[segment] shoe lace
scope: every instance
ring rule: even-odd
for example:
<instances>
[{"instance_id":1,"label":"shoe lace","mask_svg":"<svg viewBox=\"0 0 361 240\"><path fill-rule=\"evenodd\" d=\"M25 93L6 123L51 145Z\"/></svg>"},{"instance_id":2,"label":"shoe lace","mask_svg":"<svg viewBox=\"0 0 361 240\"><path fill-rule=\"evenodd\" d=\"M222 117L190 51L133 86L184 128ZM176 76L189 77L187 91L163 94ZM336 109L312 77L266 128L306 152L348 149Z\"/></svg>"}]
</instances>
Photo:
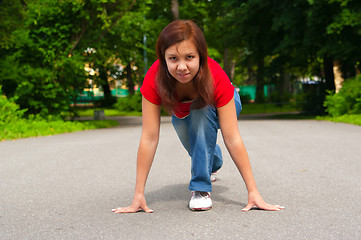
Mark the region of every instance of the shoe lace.
<instances>
[{"instance_id":1,"label":"shoe lace","mask_svg":"<svg viewBox=\"0 0 361 240\"><path fill-rule=\"evenodd\" d=\"M201 197L205 197L205 198L209 197L209 193L207 192L195 191L194 195L195 193L195 197L198 197L196 196Z\"/></svg>"}]
</instances>

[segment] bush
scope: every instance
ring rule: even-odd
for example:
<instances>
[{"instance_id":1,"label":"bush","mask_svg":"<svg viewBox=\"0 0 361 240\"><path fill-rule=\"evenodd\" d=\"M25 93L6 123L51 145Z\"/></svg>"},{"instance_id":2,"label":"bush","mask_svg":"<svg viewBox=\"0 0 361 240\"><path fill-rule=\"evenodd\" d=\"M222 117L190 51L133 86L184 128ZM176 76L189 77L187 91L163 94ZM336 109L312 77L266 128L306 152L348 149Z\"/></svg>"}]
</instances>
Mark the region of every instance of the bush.
<instances>
[{"instance_id":1,"label":"bush","mask_svg":"<svg viewBox=\"0 0 361 240\"><path fill-rule=\"evenodd\" d=\"M1 89L1 85L0 87L0 125L14 121L22 117L26 109L24 110L20 110L20 109L19 105L18 105L12 101L7 99L6 96L2 95Z\"/></svg>"},{"instance_id":2,"label":"bush","mask_svg":"<svg viewBox=\"0 0 361 240\"><path fill-rule=\"evenodd\" d=\"M325 115L325 109L324 104L326 92L325 91L325 83L321 82L317 82L316 84L303 84L303 93L298 96L296 100L298 105L302 108L302 112L307 115Z\"/></svg>"},{"instance_id":3,"label":"bush","mask_svg":"<svg viewBox=\"0 0 361 240\"><path fill-rule=\"evenodd\" d=\"M105 96L105 97L95 101L95 105L105 108L113 106L117 101L116 97L112 96Z\"/></svg>"},{"instance_id":4,"label":"bush","mask_svg":"<svg viewBox=\"0 0 361 240\"><path fill-rule=\"evenodd\" d=\"M138 94L132 95L125 97L118 98L117 103L113 105L116 109L122 112L131 112L129 111L137 112L141 112L142 110L142 96L139 92Z\"/></svg>"},{"instance_id":5,"label":"bush","mask_svg":"<svg viewBox=\"0 0 361 240\"><path fill-rule=\"evenodd\" d=\"M361 74L359 76L353 79L349 79L344 82L343 86L339 92L335 94L331 94L327 95L324 104L325 108L326 106L326 111L332 116L340 116L346 114L361 114Z\"/></svg>"},{"instance_id":6,"label":"bush","mask_svg":"<svg viewBox=\"0 0 361 240\"><path fill-rule=\"evenodd\" d=\"M268 97L268 101L274 103L281 104L288 103L293 95L286 91L282 92L276 91L274 91L270 93Z\"/></svg>"},{"instance_id":7,"label":"bush","mask_svg":"<svg viewBox=\"0 0 361 240\"><path fill-rule=\"evenodd\" d=\"M238 95L240 95L240 97L242 104L250 103L251 99L251 95L246 93L242 93Z\"/></svg>"}]
</instances>

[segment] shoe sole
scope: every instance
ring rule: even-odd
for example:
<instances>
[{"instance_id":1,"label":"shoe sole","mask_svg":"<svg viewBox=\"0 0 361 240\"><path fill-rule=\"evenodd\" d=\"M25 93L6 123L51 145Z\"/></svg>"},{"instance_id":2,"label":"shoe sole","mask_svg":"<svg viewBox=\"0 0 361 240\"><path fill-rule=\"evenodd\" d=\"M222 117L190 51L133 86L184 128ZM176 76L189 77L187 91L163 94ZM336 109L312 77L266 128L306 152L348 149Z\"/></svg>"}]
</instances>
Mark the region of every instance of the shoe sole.
<instances>
[{"instance_id":1,"label":"shoe sole","mask_svg":"<svg viewBox=\"0 0 361 240\"><path fill-rule=\"evenodd\" d=\"M210 207L206 208L191 208L192 211L206 211L211 209L213 207Z\"/></svg>"}]
</instances>

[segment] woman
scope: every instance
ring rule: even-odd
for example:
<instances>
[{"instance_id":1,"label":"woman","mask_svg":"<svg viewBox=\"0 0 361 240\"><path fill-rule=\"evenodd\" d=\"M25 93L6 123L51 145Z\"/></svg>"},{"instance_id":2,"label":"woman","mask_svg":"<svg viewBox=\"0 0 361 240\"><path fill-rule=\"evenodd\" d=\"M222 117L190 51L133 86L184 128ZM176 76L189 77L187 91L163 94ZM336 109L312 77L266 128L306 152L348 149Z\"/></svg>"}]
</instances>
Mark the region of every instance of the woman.
<instances>
[{"instance_id":1,"label":"woman","mask_svg":"<svg viewBox=\"0 0 361 240\"><path fill-rule=\"evenodd\" d=\"M165 27L159 36L156 50L158 59L147 72L141 88L142 100L143 126L137 158L137 168L135 192L131 206L112 209L116 213L125 213L143 210L149 213L154 211L147 206L144 194L145 184L150 170L159 140L160 118L161 104L172 114L172 122L182 144L192 159L191 170L192 176L188 187L192 194L189 204L190 210L208 210L212 208L212 202L210 194L212 190L211 176L222 166L223 161L220 147L216 144L218 128L220 128L227 148L246 185L248 192L248 204L242 211L249 211L253 206L261 209L278 211L284 207L277 205L270 205L263 200L257 189L246 150L238 130L237 116L242 109L239 96L225 73L217 63L208 57L206 42L202 32L194 22L185 20L177 20Z\"/></svg>"}]
</instances>

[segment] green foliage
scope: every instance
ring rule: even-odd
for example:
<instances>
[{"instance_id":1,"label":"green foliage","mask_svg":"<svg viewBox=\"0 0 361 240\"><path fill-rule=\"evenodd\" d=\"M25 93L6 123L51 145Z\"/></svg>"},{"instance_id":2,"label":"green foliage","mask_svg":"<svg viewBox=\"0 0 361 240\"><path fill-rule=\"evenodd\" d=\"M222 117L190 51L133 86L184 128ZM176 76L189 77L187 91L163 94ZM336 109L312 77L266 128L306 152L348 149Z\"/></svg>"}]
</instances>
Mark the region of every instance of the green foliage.
<instances>
[{"instance_id":1,"label":"green foliage","mask_svg":"<svg viewBox=\"0 0 361 240\"><path fill-rule=\"evenodd\" d=\"M142 96L139 92L138 94L132 95L131 95L127 97L118 98L117 102L114 106L116 109L122 112L130 112L132 111L137 112L141 112L142 110Z\"/></svg>"},{"instance_id":2,"label":"green foliage","mask_svg":"<svg viewBox=\"0 0 361 240\"><path fill-rule=\"evenodd\" d=\"M64 133L86 130L90 129L105 128L117 126L119 123L113 120L93 121L81 121L75 122L59 120L53 120L51 121L37 118L33 118L27 119L19 119L10 123L4 125L0 125L0 140L6 140L23 138L41 136L45 136Z\"/></svg>"},{"instance_id":3,"label":"green foliage","mask_svg":"<svg viewBox=\"0 0 361 240\"><path fill-rule=\"evenodd\" d=\"M23 115L26 110L20 110L20 106L15 103L14 102L7 99L6 96L2 95L1 89L1 85L0 87L0 127L6 124L16 121L23 116Z\"/></svg>"},{"instance_id":4,"label":"green foliage","mask_svg":"<svg viewBox=\"0 0 361 240\"><path fill-rule=\"evenodd\" d=\"M280 93L279 91L274 91L268 96L268 100L271 102L276 103L282 103L289 102L292 96L289 92L285 91Z\"/></svg>"},{"instance_id":5,"label":"green foliage","mask_svg":"<svg viewBox=\"0 0 361 240\"><path fill-rule=\"evenodd\" d=\"M290 103L280 105L274 104L273 103L269 104L247 103L244 104L242 104L242 110L241 114L251 114L270 113L289 112L295 112L300 110L300 108L295 105L296 104Z\"/></svg>"},{"instance_id":6,"label":"green foliage","mask_svg":"<svg viewBox=\"0 0 361 240\"><path fill-rule=\"evenodd\" d=\"M87 86L87 79L104 90L105 95L109 96L109 89L108 79L113 79L132 88L141 82L147 68L156 58L154 49L157 37L162 28L172 20L171 1L167 0L148 1L86 0L64 0L60 1L48 0L2 0L0 4L0 85L3 85L3 92L9 99L14 98L21 109L28 109L27 114L54 115L69 116L63 113L74 111L69 105L77 93ZM300 0L289 1L233 0L222 1L214 0L184 0L179 2L179 17L195 20L205 33L211 56L221 63L228 74L234 71L235 75L232 80L237 83L257 84L260 91L265 83L279 84L276 79L285 74L294 74L298 76L320 76L325 80L324 58L339 62L343 73L347 78L354 76L357 68L361 68L361 51L359 45L361 41L361 2L357 0L326 0L322 1ZM91 77L84 70L85 63L100 72ZM317 101L318 109L322 108L323 99ZM119 66L131 66L129 73ZM279 88L280 94L285 89ZM147 42L142 42L146 36ZM316 94L311 91L310 95Z\"/></svg>"},{"instance_id":7,"label":"green foliage","mask_svg":"<svg viewBox=\"0 0 361 240\"><path fill-rule=\"evenodd\" d=\"M342 87L340 91L335 94L331 94L327 95L324 104L329 115L336 117L346 114L357 114L361 113L361 75L357 76L359 77L353 79L349 79L344 82Z\"/></svg>"},{"instance_id":8,"label":"green foliage","mask_svg":"<svg viewBox=\"0 0 361 240\"><path fill-rule=\"evenodd\" d=\"M0 13L1 11L0 18L0 48L8 49L14 45L18 39L11 33L16 29L17 29L19 25L23 23L25 13L24 12L24 7L20 0L2 0L0 3Z\"/></svg>"},{"instance_id":9,"label":"green foliage","mask_svg":"<svg viewBox=\"0 0 361 240\"><path fill-rule=\"evenodd\" d=\"M52 1L46 0L42 1L29 1L26 7L26 20L11 33L16 41L12 47L7 49L2 49L3 57L0 57L0 63L2 67L0 71L0 82L4 87L5 94L9 97L16 96L16 102L24 109L28 109L27 114L39 114L44 117L48 115L57 115L70 110L70 102L74 95L74 91L80 90L85 87L86 79L86 75L84 69L84 58L82 53L75 53L69 56L70 42L72 37L78 29L73 25L77 20L78 9L72 8L74 3L67 1Z\"/></svg>"},{"instance_id":10,"label":"green foliage","mask_svg":"<svg viewBox=\"0 0 361 240\"><path fill-rule=\"evenodd\" d=\"M130 111L132 112L126 111L119 111L116 109L101 109L105 111L104 112L105 117L120 116L141 116L142 114L141 112L137 111ZM84 109L78 111L79 117L93 117L94 115L94 111L99 109Z\"/></svg>"},{"instance_id":11,"label":"green foliage","mask_svg":"<svg viewBox=\"0 0 361 240\"><path fill-rule=\"evenodd\" d=\"M344 114L346 115L336 116L319 116L315 119L319 120L323 120L335 122L349 123L350 124L357 125L361 126L361 114Z\"/></svg>"},{"instance_id":12,"label":"green foliage","mask_svg":"<svg viewBox=\"0 0 361 240\"><path fill-rule=\"evenodd\" d=\"M100 60L104 65L114 53L110 54L105 50L114 49L115 42L107 39L120 39L119 35L111 38L105 38L112 30L124 13L131 8L135 1L117 1L113 0L91 1L80 0L74 1L67 0L61 1L44 0L40 1L6 1L0 4L1 12L8 16L1 15L0 19L5 21L0 23L0 28L5 30L0 35L1 44L0 49L0 84L4 86L4 93L9 97L16 96L16 102L23 108L28 109L27 114L39 114L44 117L48 115L61 115L72 110L70 106L71 100L76 97L76 93L87 87L87 74L83 68L88 59L84 49L91 48L103 49L104 55Z\"/></svg>"},{"instance_id":13,"label":"green foliage","mask_svg":"<svg viewBox=\"0 0 361 240\"><path fill-rule=\"evenodd\" d=\"M242 93L241 92L240 97L242 104L250 103L251 99L251 95L247 93Z\"/></svg>"},{"instance_id":14,"label":"green foliage","mask_svg":"<svg viewBox=\"0 0 361 240\"><path fill-rule=\"evenodd\" d=\"M90 129L103 128L112 127L118 125L118 122L112 120L96 121L88 121L78 122L64 121L60 118L56 116L47 116L47 118L41 118L40 115L29 115L28 118L24 118L24 113L26 109L21 110L19 106L11 100L8 100L1 92L1 85L0 88L0 141L12 139L24 138L38 136L44 136Z\"/></svg>"}]
</instances>

